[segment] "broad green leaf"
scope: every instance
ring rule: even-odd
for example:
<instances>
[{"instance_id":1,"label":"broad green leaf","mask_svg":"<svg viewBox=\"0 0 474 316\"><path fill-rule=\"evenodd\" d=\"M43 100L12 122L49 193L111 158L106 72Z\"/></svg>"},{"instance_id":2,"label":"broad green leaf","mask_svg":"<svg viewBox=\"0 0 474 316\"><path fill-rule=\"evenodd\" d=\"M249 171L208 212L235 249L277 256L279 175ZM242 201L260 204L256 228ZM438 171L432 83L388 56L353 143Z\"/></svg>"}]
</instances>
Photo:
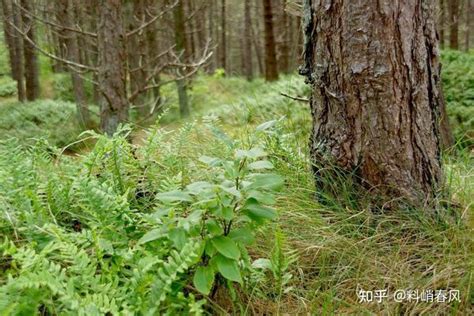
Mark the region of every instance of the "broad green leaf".
<instances>
[{"instance_id":1,"label":"broad green leaf","mask_svg":"<svg viewBox=\"0 0 474 316\"><path fill-rule=\"evenodd\" d=\"M250 228L246 227L242 227L240 228L234 229L229 233L228 237L232 238L235 242L247 245L253 244L255 241L254 233L253 232Z\"/></svg>"},{"instance_id":2,"label":"broad green leaf","mask_svg":"<svg viewBox=\"0 0 474 316\"><path fill-rule=\"evenodd\" d=\"M217 267L218 270L226 279L240 283L242 283L242 280L239 267L237 261L232 259L230 259L220 255L218 255L215 260Z\"/></svg>"},{"instance_id":3,"label":"broad green leaf","mask_svg":"<svg viewBox=\"0 0 474 316\"><path fill-rule=\"evenodd\" d=\"M213 245L210 239L205 242L205 245L204 250L207 255L212 258L217 252L216 248Z\"/></svg>"},{"instance_id":4,"label":"broad green leaf","mask_svg":"<svg viewBox=\"0 0 474 316\"><path fill-rule=\"evenodd\" d=\"M206 227L209 233L213 235L221 235L223 234L223 230L221 226L216 220L212 219L211 219L206 222Z\"/></svg>"},{"instance_id":5,"label":"broad green leaf","mask_svg":"<svg viewBox=\"0 0 474 316\"><path fill-rule=\"evenodd\" d=\"M161 201L165 203L180 202L191 202L192 200L191 196L188 194L184 192L176 190L177 191L173 191L161 193L157 194L157 198Z\"/></svg>"},{"instance_id":6,"label":"broad green leaf","mask_svg":"<svg viewBox=\"0 0 474 316\"><path fill-rule=\"evenodd\" d=\"M266 160L259 160L261 161L256 161L248 165L248 168L252 170L272 169L274 168L273 164L270 162Z\"/></svg>"},{"instance_id":7,"label":"broad green leaf","mask_svg":"<svg viewBox=\"0 0 474 316\"><path fill-rule=\"evenodd\" d=\"M233 219L234 218L234 214L233 209L232 207L222 207L221 212L223 218L228 221Z\"/></svg>"},{"instance_id":8,"label":"broad green leaf","mask_svg":"<svg viewBox=\"0 0 474 316\"><path fill-rule=\"evenodd\" d=\"M238 198L241 198L241 194L235 187L235 186L230 187L222 185L220 186L225 192L229 193Z\"/></svg>"},{"instance_id":9,"label":"broad green leaf","mask_svg":"<svg viewBox=\"0 0 474 316\"><path fill-rule=\"evenodd\" d=\"M253 176L252 182L249 186L249 189L259 189L278 190L282 188L284 184L284 180L281 176L274 174L257 174Z\"/></svg>"},{"instance_id":10,"label":"broad green leaf","mask_svg":"<svg viewBox=\"0 0 474 316\"><path fill-rule=\"evenodd\" d=\"M204 267L205 266L202 266L198 267L194 275L193 282L197 290L203 294L207 295L209 294L214 282L214 278L215 274L212 268L213 267L208 266Z\"/></svg>"},{"instance_id":11,"label":"broad green leaf","mask_svg":"<svg viewBox=\"0 0 474 316\"><path fill-rule=\"evenodd\" d=\"M101 238L99 238L98 242L100 249L104 251L105 253L109 254L113 254L114 252L114 248L112 244L109 240Z\"/></svg>"},{"instance_id":12,"label":"broad green leaf","mask_svg":"<svg viewBox=\"0 0 474 316\"><path fill-rule=\"evenodd\" d=\"M221 161L219 158L211 157L203 155L199 159L199 161L210 166L214 167L219 165Z\"/></svg>"},{"instance_id":13,"label":"broad green leaf","mask_svg":"<svg viewBox=\"0 0 474 316\"><path fill-rule=\"evenodd\" d=\"M238 247L234 241L230 238L226 236L217 236L219 237L214 237L211 241L213 245L217 250L219 253L228 258L233 259L238 259L240 256L240 251Z\"/></svg>"},{"instance_id":14,"label":"broad green leaf","mask_svg":"<svg viewBox=\"0 0 474 316\"><path fill-rule=\"evenodd\" d=\"M263 192L255 190L253 190L248 193L248 197L254 199L260 203L270 205L272 205L276 203L276 201L273 195L273 194L267 192Z\"/></svg>"},{"instance_id":15,"label":"broad green leaf","mask_svg":"<svg viewBox=\"0 0 474 316\"><path fill-rule=\"evenodd\" d=\"M139 245L153 241L162 237L165 235L165 230L161 229L163 228L157 228L159 229L154 229L148 232L143 236L142 236L138 242Z\"/></svg>"},{"instance_id":16,"label":"broad green leaf","mask_svg":"<svg viewBox=\"0 0 474 316\"><path fill-rule=\"evenodd\" d=\"M248 200L244 207L243 212L250 218L255 221L260 223L264 221L263 220L267 219L271 220L276 218L277 214L275 210L261 205L253 199L249 199L251 200Z\"/></svg>"},{"instance_id":17,"label":"broad green leaf","mask_svg":"<svg viewBox=\"0 0 474 316\"><path fill-rule=\"evenodd\" d=\"M190 184L186 186L187 191L191 194L192 194L196 195L205 190L207 190L213 187L213 186L211 183L203 181L199 181Z\"/></svg>"},{"instance_id":18,"label":"broad green leaf","mask_svg":"<svg viewBox=\"0 0 474 316\"><path fill-rule=\"evenodd\" d=\"M176 229L171 229L168 233L168 237L173 243L175 247L175 248L180 249L185 245L187 240L185 231L181 228L174 228Z\"/></svg>"},{"instance_id":19,"label":"broad green leaf","mask_svg":"<svg viewBox=\"0 0 474 316\"><path fill-rule=\"evenodd\" d=\"M254 159L262 157L267 156L267 153L262 149L258 147L256 147L249 150L237 150L236 153L236 158L238 159L247 158Z\"/></svg>"}]
</instances>

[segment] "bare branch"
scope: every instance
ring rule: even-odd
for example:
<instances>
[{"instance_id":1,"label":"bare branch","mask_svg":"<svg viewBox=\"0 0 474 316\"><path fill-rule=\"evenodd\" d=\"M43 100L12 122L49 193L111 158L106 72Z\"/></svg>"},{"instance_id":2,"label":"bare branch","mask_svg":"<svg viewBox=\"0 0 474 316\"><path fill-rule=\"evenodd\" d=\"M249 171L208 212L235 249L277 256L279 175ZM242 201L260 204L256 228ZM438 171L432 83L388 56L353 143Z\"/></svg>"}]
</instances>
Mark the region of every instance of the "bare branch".
<instances>
[{"instance_id":1,"label":"bare branch","mask_svg":"<svg viewBox=\"0 0 474 316\"><path fill-rule=\"evenodd\" d=\"M97 68L77 63L57 56L48 52L43 49L32 40L27 34L27 32L24 32L17 27L17 26L10 22L9 23L17 32L40 52L48 57L53 59L64 63L71 67L72 70L80 73L80 71L76 69L74 69L74 67L87 71L97 71Z\"/></svg>"},{"instance_id":2,"label":"bare branch","mask_svg":"<svg viewBox=\"0 0 474 316\"><path fill-rule=\"evenodd\" d=\"M281 92L280 91L280 95L281 95L288 98L298 101L305 102L309 102L310 100L306 98L291 96L285 93Z\"/></svg>"},{"instance_id":3,"label":"bare branch","mask_svg":"<svg viewBox=\"0 0 474 316\"><path fill-rule=\"evenodd\" d=\"M59 29L62 29L74 32L88 36L95 38L97 38L97 34L79 29L61 25L51 21L42 18L34 14L33 14L28 10L15 1L14 0L14 5L18 7L20 10L24 12L29 16L36 20Z\"/></svg>"},{"instance_id":4,"label":"bare branch","mask_svg":"<svg viewBox=\"0 0 474 316\"><path fill-rule=\"evenodd\" d=\"M165 15L165 14L176 6L179 0L176 0L175 3L170 6L164 10L159 14L155 16L150 20L143 24L137 28L127 33L126 32L126 37L129 37L134 35L140 32L152 24L157 20Z\"/></svg>"}]
</instances>

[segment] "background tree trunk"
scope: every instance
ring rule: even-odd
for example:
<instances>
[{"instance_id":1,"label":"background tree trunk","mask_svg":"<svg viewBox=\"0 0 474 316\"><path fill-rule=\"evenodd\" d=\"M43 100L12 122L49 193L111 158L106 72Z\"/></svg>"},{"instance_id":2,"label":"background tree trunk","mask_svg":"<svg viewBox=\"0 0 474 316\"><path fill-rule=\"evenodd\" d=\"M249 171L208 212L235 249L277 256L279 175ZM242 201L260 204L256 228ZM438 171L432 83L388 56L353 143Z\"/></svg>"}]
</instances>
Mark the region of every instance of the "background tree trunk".
<instances>
[{"instance_id":1,"label":"background tree trunk","mask_svg":"<svg viewBox=\"0 0 474 316\"><path fill-rule=\"evenodd\" d=\"M251 13L250 0L245 0L244 9L244 46L243 44L244 49L243 53L244 57L244 67L245 75L248 81L253 80L253 73L252 50L252 30L251 32L252 24Z\"/></svg>"},{"instance_id":2,"label":"background tree trunk","mask_svg":"<svg viewBox=\"0 0 474 316\"><path fill-rule=\"evenodd\" d=\"M100 108L101 130L111 136L116 130L119 124L128 121L128 102L126 96L126 78L124 69L124 65L126 58L126 50L124 40L124 34L122 24L122 9L121 0L101 0L99 4L98 47L98 77L101 96Z\"/></svg>"},{"instance_id":3,"label":"background tree trunk","mask_svg":"<svg viewBox=\"0 0 474 316\"><path fill-rule=\"evenodd\" d=\"M274 34L273 19L273 14L272 9L271 0L264 0L263 2L265 30L265 79L268 81L274 81L278 79L278 72L276 56L275 38Z\"/></svg>"},{"instance_id":4,"label":"background tree trunk","mask_svg":"<svg viewBox=\"0 0 474 316\"><path fill-rule=\"evenodd\" d=\"M24 39L24 62L25 72L26 94L27 100L32 101L38 98L40 94L39 73L39 68L37 54L35 47L28 39ZM27 37L34 42L36 41L36 29L34 19L29 15L34 14L33 9L33 0L20 0L20 4L24 10L19 9L22 13L23 30L25 31Z\"/></svg>"},{"instance_id":5,"label":"background tree trunk","mask_svg":"<svg viewBox=\"0 0 474 316\"><path fill-rule=\"evenodd\" d=\"M176 48L178 53L182 55L182 60L186 63L188 60L188 52L186 49L187 46L186 42L186 38L184 16L184 10L182 1L179 1L174 11L175 34ZM185 117L189 115L189 108L187 92L187 88L186 84L185 79L181 79L176 81L177 85L179 104L180 113L181 117ZM178 70L178 77L180 74Z\"/></svg>"},{"instance_id":6,"label":"background tree trunk","mask_svg":"<svg viewBox=\"0 0 474 316\"><path fill-rule=\"evenodd\" d=\"M16 6L12 4L10 0L2 0L2 5L4 21L4 26L5 38L6 38L9 51L9 56L12 78L17 81L17 94L19 102L24 102L26 98L25 92L24 79L23 49L20 34L13 29L12 25L21 30L21 17Z\"/></svg>"},{"instance_id":7,"label":"background tree trunk","mask_svg":"<svg viewBox=\"0 0 474 316\"><path fill-rule=\"evenodd\" d=\"M459 49L459 7L460 3L459 0L449 0L448 2L450 18L450 48L453 49Z\"/></svg>"},{"instance_id":8,"label":"background tree trunk","mask_svg":"<svg viewBox=\"0 0 474 316\"><path fill-rule=\"evenodd\" d=\"M9 62L11 73L12 78L16 80L14 72L15 47L14 38L15 35L13 31L12 22L12 11L11 6L8 0L2 0L1 3L2 7L3 27L5 44L6 44L8 51L9 58Z\"/></svg>"},{"instance_id":9,"label":"background tree trunk","mask_svg":"<svg viewBox=\"0 0 474 316\"><path fill-rule=\"evenodd\" d=\"M221 0L221 25L220 34L221 38L219 48L220 46L220 59L219 63L221 64L218 66L224 69L227 70L227 45L226 26L227 22L226 21L226 0Z\"/></svg>"},{"instance_id":10,"label":"background tree trunk","mask_svg":"<svg viewBox=\"0 0 474 316\"><path fill-rule=\"evenodd\" d=\"M465 42L465 51L468 52L470 48L470 38L472 23L471 18L472 20L472 12L474 8L473 1L471 0L465 0L466 2L466 23Z\"/></svg>"},{"instance_id":11,"label":"background tree trunk","mask_svg":"<svg viewBox=\"0 0 474 316\"><path fill-rule=\"evenodd\" d=\"M317 180L323 175L322 166L332 163L355 176L356 181L390 199L402 197L416 203L433 197L441 180L439 121L442 98L440 87L439 51L435 26L435 12L433 2L407 1L400 5L390 0L381 1L377 7L369 1L352 1L336 0L318 5L310 0L305 0L305 64L300 71L312 85L311 107L313 119L313 129L311 139L311 153Z\"/></svg>"},{"instance_id":12,"label":"background tree trunk","mask_svg":"<svg viewBox=\"0 0 474 316\"><path fill-rule=\"evenodd\" d=\"M290 55L289 49L291 27L290 22L289 16L285 11L285 7L286 1L282 1L279 5L280 13L281 18L279 23L280 25L280 40L279 49L280 53L278 63L279 68L281 73L287 74L291 72L290 67L289 59Z\"/></svg>"},{"instance_id":13,"label":"background tree trunk","mask_svg":"<svg viewBox=\"0 0 474 316\"><path fill-rule=\"evenodd\" d=\"M58 22L65 27L59 31L64 36L63 40L66 47L66 58L71 61L76 63L80 63L80 54L77 37L77 33L70 30L76 25L74 21L77 21L75 11L76 13L74 2L73 0L61 0L56 3L56 7L58 15ZM85 128L92 128L91 123L87 100L84 88L84 82L81 76L75 71L70 71L71 75L74 96L77 109L77 118L80 124Z\"/></svg>"},{"instance_id":14,"label":"background tree trunk","mask_svg":"<svg viewBox=\"0 0 474 316\"><path fill-rule=\"evenodd\" d=\"M130 88L133 94L134 91L142 91L146 84L146 78L147 76L145 63L147 59L146 54L148 50L147 46L148 42L145 36L145 30L134 34L128 38L128 58L129 70ZM132 6L131 10L129 28L129 32L137 29L146 22L146 13L145 0L136 0L130 5ZM137 108L140 117L144 118L149 115L149 109L145 92L141 92L133 101L133 103Z\"/></svg>"}]
</instances>

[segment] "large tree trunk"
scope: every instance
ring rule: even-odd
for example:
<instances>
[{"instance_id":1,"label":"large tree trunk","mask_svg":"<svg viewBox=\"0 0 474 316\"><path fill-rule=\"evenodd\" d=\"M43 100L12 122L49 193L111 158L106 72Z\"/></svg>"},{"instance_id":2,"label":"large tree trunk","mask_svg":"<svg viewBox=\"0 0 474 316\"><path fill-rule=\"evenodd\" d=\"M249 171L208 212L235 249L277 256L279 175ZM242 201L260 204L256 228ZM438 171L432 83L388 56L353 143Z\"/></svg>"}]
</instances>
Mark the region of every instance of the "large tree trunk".
<instances>
[{"instance_id":1,"label":"large tree trunk","mask_svg":"<svg viewBox=\"0 0 474 316\"><path fill-rule=\"evenodd\" d=\"M24 39L24 61L25 73L26 93L26 97L30 102L38 98L40 94L39 73L39 68L37 54L35 47L30 41L36 42L36 26L34 20L31 15L34 14L33 9L33 4L32 0L21 0L20 4L22 7L22 13L23 29L25 32L28 39Z\"/></svg>"},{"instance_id":2,"label":"large tree trunk","mask_svg":"<svg viewBox=\"0 0 474 316\"><path fill-rule=\"evenodd\" d=\"M4 31L9 53L9 57L12 77L17 83L17 92L18 100L22 103L25 99L24 72L23 57L22 59L23 49L22 42L19 33L14 30L13 25L20 30L21 26L21 17L16 6L12 5L11 0L2 0L2 4L4 23Z\"/></svg>"},{"instance_id":3,"label":"large tree trunk","mask_svg":"<svg viewBox=\"0 0 474 316\"><path fill-rule=\"evenodd\" d=\"M265 30L265 79L268 81L274 81L278 79L278 72L276 56L275 38L274 34L273 19L273 14L272 9L271 0L264 0L263 2Z\"/></svg>"},{"instance_id":4,"label":"large tree trunk","mask_svg":"<svg viewBox=\"0 0 474 316\"><path fill-rule=\"evenodd\" d=\"M124 41L124 35L122 23L122 4L121 0L101 0L99 5L98 46L98 76L100 92L102 96L100 107L101 130L111 136L116 130L119 124L128 121L128 102L126 96L126 78L124 68L124 63L126 59L126 51Z\"/></svg>"},{"instance_id":5,"label":"large tree trunk","mask_svg":"<svg viewBox=\"0 0 474 316\"><path fill-rule=\"evenodd\" d=\"M371 0L351 1L337 0L324 2L305 0L305 63L300 71L312 85L311 107L313 119L313 129L311 139L311 153L317 180L323 175L323 167L333 164L346 171L364 186L390 199L402 197L416 203L433 197L441 180L439 119L441 107L439 53L435 22L434 3L427 1L403 1L399 3L388 0L379 1L377 7Z\"/></svg>"},{"instance_id":6,"label":"large tree trunk","mask_svg":"<svg viewBox=\"0 0 474 316\"><path fill-rule=\"evenodd\" d=\"M448 2L450 18L450 48L453 49L459 49L459 0L449 0Z\"/></svg>"}]
</instances>

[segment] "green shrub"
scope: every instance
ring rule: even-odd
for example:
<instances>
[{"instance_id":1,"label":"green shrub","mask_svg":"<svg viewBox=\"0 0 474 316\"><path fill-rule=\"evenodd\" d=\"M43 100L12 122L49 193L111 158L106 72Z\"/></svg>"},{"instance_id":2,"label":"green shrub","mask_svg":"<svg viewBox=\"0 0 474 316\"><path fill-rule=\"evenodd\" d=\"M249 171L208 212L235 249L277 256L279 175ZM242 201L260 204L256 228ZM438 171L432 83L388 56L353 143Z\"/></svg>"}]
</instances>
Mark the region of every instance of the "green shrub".
<instances>
[{"instance_id":1,"label":"green shrub","mask_svg":"<svg viewBox=\"0 0 474 316\"><path fill-rule=\"evenodd\" d=\"M442 52L442 77L444 97L447 103L447 109L454 135L462 146L470 146L474 145L474 121L473 117L474 105L474 52L467 53L456 51L447 50Z\"/></svg>"},{"instance_id":2,"label":"green shrub","mask_svg":"<svg viewBox=\"0 0 474 316\"><path fill-rule=\"evenodd\" d=\"M5 237L0 243L0 253L8 261L0 266L0 309L8 314L33 314L39 311L57 314L99 315L108 314L202 314L205 296L218 287L232 291L245 287L253 269L247 247L253 243L259 227L278 216L270 206L275 203L274 193L281 188L284 179L267 171L274 168L262 148L262 130L254 132L251 144L233 140L215 125L206 125L211 132L203 130L201 136L215 143L220 155L212 157L188 142L198 128L191 123L170 136L168 132L155 128L149 130L144 147L128 143L129 130L126 126L110 137L89 132L89 136L97 139L94 149L82 157L62 156L60 151L43 140L23 146L16 138L0 143L0 207L6 211L0 214L0 234Z\"/></svg>"},{"instance_id":3,"label":"green shrub","mask_svg":"<svg viewBox=\"0 0 474 316\"><path fill-rule=\"evenodd\" d=\"M25 103L15 102L5 103L0 106L0 130L3 138L13 137L25 142L31 142L31 139L46 138L50 144L61 147L65 146L77 140L77 137L82 131L76 119L76 107L74 103L50 100L37 100L39 101Z\"/></svg>"},{"instance_id":4,"label":"green shrub","mask_svg":"<svg viewBox=\"0 0 474 316\"><path fill-rule=\"evenodd\" d=\"M17 82L9 77L10 76L3 76L0 80L0 97L9 97L17 94Z\"/></svg>"}]
</instances>

